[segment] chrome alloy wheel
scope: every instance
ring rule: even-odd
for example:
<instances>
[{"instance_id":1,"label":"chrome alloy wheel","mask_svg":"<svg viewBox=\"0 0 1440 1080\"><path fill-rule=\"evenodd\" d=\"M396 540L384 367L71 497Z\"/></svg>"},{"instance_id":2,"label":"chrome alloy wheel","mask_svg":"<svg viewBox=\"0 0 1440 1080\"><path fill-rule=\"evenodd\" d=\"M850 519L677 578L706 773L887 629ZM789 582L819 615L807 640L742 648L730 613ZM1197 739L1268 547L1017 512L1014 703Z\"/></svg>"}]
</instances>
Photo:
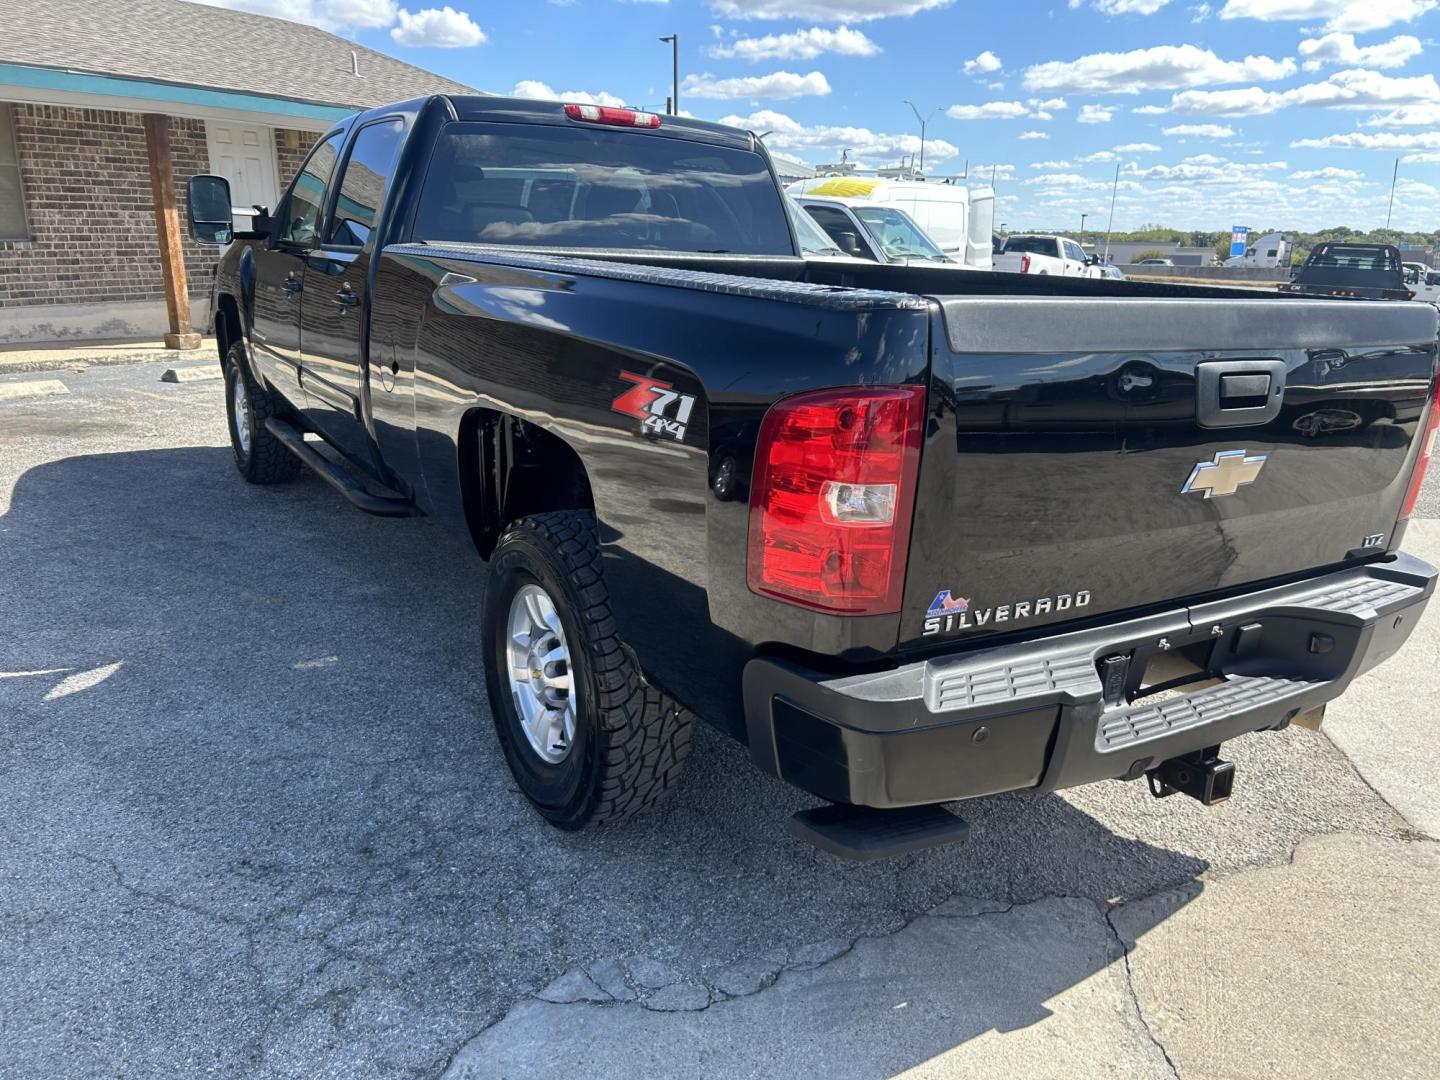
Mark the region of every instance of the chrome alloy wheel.
<instances>
[{"instance_id":1,"label":"chrome alloy wheel","mask_svg":"<svg viewBox=\"0 0 1440 1080\"><path fill-rule=\"evenodd\" d=\"M506 653L511 694L531 749L546 763L553 765L563 762L570 753L576 729L576 718L571 665L562 625L552 599L540 585L528 584L521 587L512 599L509 612Z\"/></svg>"},{"instance_id":2,"label":"chrome alloy wheel","mask_svg":"<svg viewBox=\"0 0 1440 1080\"><path fill-rule=\"evenodd\" d=\"M242 452L248 455L251 448L250 407L244 374L238 373L233 380L232 405L232 420L239 445Z\"/></svg>"}]
</instances>

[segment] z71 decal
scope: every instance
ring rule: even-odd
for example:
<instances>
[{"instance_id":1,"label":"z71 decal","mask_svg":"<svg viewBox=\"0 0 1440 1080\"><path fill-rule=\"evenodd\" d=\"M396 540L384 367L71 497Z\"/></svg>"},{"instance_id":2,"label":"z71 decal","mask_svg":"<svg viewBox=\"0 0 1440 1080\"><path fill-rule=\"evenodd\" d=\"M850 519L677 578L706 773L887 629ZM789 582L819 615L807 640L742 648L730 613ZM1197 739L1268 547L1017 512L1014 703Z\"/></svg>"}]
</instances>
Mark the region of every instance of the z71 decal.
<instances>
[{"instance_id":1,"label":"z71 decal","mask_svg":"<svg viewBox=\"0 0 1440 1080\"><path fill-rule=\"evenodd\" d=\"M683 441L695 400L693 396L675 392L671 384L621 370L620 377L635 384L612 401L612 410L642 420L642 430L658 435L668 435L679 441Z\"/></svg>"}]
</instances>

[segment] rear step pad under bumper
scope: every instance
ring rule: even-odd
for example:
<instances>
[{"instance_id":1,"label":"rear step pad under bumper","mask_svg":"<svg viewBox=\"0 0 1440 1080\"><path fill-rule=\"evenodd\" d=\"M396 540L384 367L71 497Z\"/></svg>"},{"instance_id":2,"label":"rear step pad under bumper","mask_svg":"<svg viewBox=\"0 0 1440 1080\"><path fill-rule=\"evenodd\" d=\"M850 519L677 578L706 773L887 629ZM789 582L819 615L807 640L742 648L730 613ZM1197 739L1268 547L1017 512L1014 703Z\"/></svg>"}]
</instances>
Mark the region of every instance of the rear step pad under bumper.
<instances>
[{"instance_id":1,"label":"rear step pad under bumper","mask_svg":"<svg viewBox=\"0 0 1440 1080\"><path fill-rule=\"evenodd\" d=\"M796 813L789 821L787 831L792 835L836 856L858 862L867 863L968 840L969 824L963 819L938 804L896 809L877 809L835 804Z\"/></svg>"},{"instance_id":2,"label":"rear step pad under bumper","mask_svg":"<svg viewBox=\"0 0 1440 1080\"><path fill-rule=\"evenodd\" d=\"M337 463L328 459L307 443L299 430L284 421L272 417L265 420L265 427L305 464L341 494L358 509L374 515L399 517L415 515L419 512L411 501L398 495L387 496L373 494L364 487L359 480Z\"/></svg>"}]
</instances>

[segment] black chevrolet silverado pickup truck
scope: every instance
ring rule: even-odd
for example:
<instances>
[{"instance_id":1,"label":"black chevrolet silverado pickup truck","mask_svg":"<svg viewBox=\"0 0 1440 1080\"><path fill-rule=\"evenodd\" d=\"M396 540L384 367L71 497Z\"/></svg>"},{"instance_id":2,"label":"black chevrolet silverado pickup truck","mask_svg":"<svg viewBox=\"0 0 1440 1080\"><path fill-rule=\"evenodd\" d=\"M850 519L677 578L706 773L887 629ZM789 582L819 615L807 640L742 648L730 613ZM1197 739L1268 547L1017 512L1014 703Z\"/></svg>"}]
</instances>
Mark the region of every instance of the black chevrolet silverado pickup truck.
<instances>
[{"instance_id":1,"label":"black chevrolet silverado pickup truck","mask_svg":"<svg viewBox=\"0 0 1440 1080\"><path fill-rule=\"evenodd\" d=\"M1325 301L1222 290L803 259L765 146L746 131L634 110L489 98L431 97L357 114L322 137L277 207L235 236L222 178L192 178L189 216L196 236L223 245L212 302L236 465L249 482L278 484L309 465L363 511L429 515L471 540L490 570L475 630L499 740L520 787L546 819L565 829L618 819L654 803L677 782L696 714L746 743L756 766L823 799L790 829L844 856L869 858L961 838L965 823L941 804L1009 790L1051 790L1111 778L1148 779L1154 793L1224 798L1234 771L1217 753L1224 740L1305 720L1407 638L1434 588L1435 570L1398 550L1436 427L1437 311L1430 305Z\"/></svg>"}]
</instances>

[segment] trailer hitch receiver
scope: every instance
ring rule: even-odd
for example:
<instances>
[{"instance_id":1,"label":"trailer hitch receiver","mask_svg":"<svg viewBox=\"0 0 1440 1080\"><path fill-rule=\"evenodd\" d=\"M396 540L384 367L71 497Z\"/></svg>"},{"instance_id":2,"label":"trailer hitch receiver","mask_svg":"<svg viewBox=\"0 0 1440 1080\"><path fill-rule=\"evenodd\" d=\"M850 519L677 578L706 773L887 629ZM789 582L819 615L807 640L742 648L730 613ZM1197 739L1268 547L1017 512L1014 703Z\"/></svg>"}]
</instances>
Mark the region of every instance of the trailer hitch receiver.
<instances>
[{"instance_id":1,"label":"trailer hitch receiver","mask_svg":"<svg viewBox=\"0 0 1440 1080\"><path fill-rule=\"evenodd\" d=\"M1228 799L1232 793L1235 771L1234 763L1218 758L1219 745L1165 761L1146 774L1152 796L1162 798L1182 792L1208 806Z\"/></svg>"}]
</instances>

